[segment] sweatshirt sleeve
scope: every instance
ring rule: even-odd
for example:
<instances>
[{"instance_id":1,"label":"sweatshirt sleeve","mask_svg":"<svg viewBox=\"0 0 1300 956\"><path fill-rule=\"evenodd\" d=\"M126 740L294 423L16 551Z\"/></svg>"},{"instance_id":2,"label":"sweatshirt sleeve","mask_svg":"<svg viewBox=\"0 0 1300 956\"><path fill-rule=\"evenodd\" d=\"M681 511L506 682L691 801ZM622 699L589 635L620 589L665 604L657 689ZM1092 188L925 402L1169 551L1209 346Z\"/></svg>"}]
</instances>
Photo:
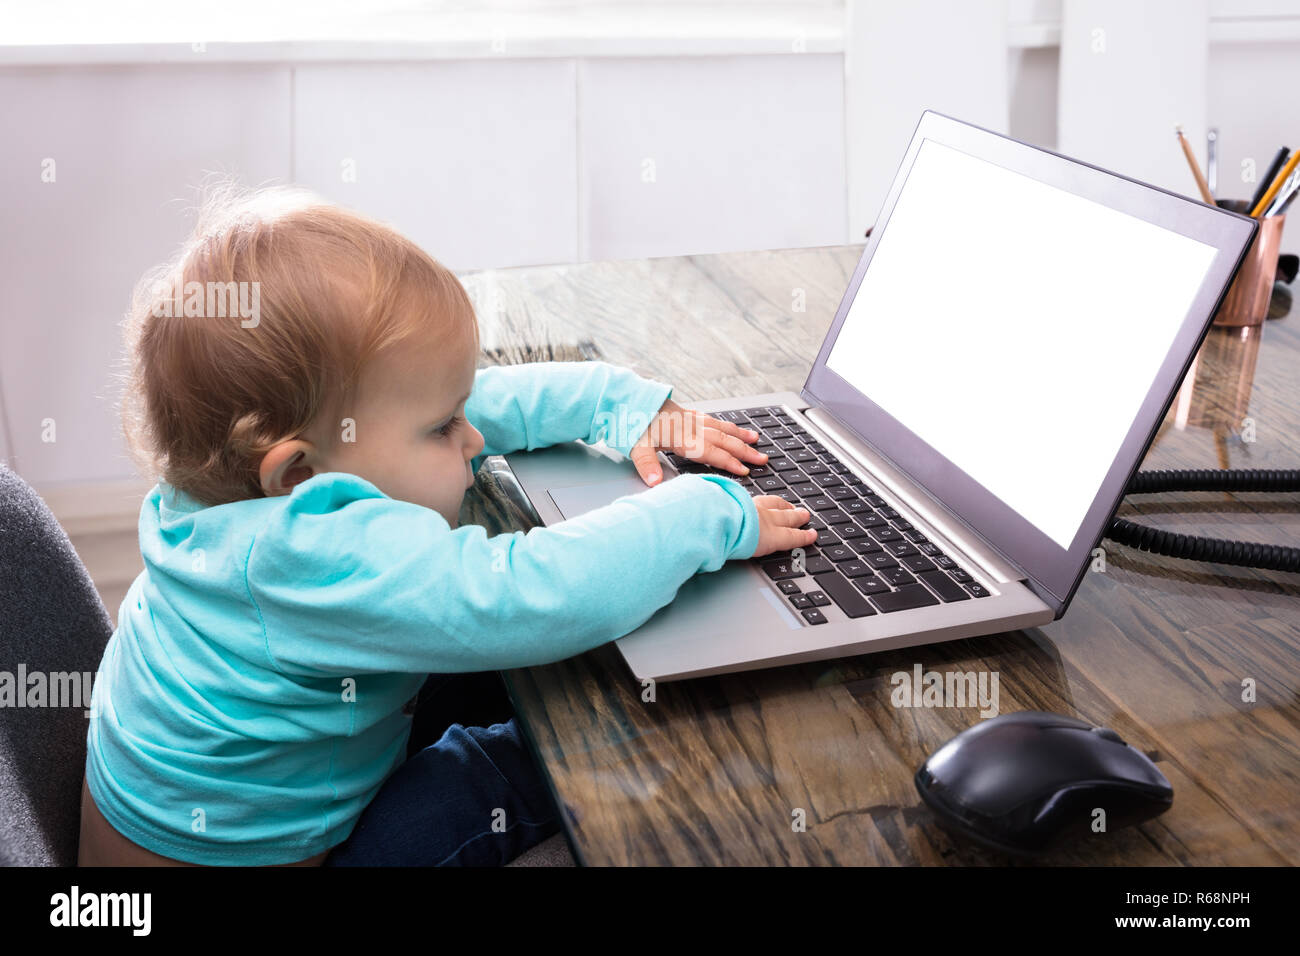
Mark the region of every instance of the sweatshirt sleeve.
<instances>
[{"instance_id":1,"label":"sweatshirt sleeve","mask_svg":"<svg viewBox=\"0 0 1300 956\"><path fill-rule=\"evenodd\" d=\"M488 537L483 526L452 528L435 510L388 498L363 478L332 473L333 480L310 480L295 488L285 506L273 512L254 539L246 562L246 586L263 624L267 654L284 673L305 676L406 672L468 672L538 665L568 658L630 633L673 599L679 587L697 573L718 570L728 559L752 557L758 543L758 513L750 496L738 482L718 475L684 475L553 526Z\"/></svg>"},{"instance_id":2,"label":"sweatshirt sleeve","mask_svg":"<svg viewBox=\"0 0 1300 956\"><path fill-rule=\"evenodd\" d=\"M466 418L484 435L485 449L470 463L476 473L484 457L548 446L579 439L591 444L601 440L626 456L672 392L670 385L642 377L626 368L599 361L575 362L551 362L487 367L477 371L472 393L466 404Z\"/></svg>"}]
</instances>

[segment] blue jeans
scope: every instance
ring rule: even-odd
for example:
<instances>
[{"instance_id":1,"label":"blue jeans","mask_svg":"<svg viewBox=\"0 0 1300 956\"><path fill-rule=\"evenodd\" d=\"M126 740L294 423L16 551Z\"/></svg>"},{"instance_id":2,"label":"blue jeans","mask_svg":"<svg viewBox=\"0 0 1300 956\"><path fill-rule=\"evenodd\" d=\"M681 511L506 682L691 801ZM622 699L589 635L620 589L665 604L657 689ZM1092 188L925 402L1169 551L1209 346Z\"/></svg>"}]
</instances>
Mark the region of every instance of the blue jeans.
<instances>
[{"instance_id":1,"label":"blue jeans","mask_svg":"<svg viewBox=\"0 0 1300 956\"><path fill-rule=\"evenodd\" d=\"M330 852L324 866L495 866L504 864L560 830L559 815L544 779L526 747L498 673L430 676L420 693L406 761L392 773L363 812L349 837Z\"/></svg>"}]
</instances>

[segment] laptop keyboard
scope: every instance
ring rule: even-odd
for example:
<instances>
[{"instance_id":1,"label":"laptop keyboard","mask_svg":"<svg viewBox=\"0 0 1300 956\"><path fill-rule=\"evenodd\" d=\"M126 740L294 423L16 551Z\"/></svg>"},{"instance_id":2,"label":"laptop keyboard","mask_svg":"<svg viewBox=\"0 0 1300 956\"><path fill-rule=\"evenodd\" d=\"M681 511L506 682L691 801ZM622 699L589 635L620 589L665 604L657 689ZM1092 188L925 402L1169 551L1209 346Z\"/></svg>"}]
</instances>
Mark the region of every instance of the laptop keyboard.
<instances>
[{"instance_id":1,"label":"laptop keyboard","mask_svg":"<svg viewBox=\"0 0 1300 956\"><path fill-rule=\"evenodd\" d=\"M734 478L754 496L773 494L810 511L808 526L818 531L817 543L804 549L803 569L797 568L790 550L752 559L808 623L814 625L828 622L821 608L834 604L850 619L988 596L990 592L909 522L802 427L780 405L708 413L759 433L755 447L770 457L764 466L749 465L750 475L742 476L669 453L668 459L679 472L718 474Z\"/></svg>"}]
</instances>

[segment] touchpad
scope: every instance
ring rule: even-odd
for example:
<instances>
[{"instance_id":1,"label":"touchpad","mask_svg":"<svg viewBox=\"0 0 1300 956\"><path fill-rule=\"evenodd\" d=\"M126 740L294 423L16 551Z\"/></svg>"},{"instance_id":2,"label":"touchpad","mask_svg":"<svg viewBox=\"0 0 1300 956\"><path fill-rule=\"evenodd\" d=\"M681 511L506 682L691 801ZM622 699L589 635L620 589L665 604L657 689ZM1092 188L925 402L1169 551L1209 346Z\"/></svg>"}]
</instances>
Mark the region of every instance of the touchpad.
<instances>
[{"instance_id":1,"label":"touchpad","mask_svg":"<svg viewBox=\"0 0 1300 956\"><path fill-rule=\"evenodd\" d=\"M626 477L594 483L560 488L551 488L546 491L565 519L571 519L587 512L604 506L623 496L648 490L648 487L638 475L630 475Z\"/></svg>"}]
</instances>

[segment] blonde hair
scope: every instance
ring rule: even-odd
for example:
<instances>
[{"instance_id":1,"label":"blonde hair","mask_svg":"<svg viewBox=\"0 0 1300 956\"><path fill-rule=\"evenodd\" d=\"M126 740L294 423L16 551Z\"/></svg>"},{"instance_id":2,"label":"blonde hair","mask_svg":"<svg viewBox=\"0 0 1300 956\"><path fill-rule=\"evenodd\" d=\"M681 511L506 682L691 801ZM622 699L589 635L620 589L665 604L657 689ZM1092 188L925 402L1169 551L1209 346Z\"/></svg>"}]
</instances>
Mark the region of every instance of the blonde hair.
<instances>
[{"instance_id":1,"label":"blonde hair","mask_svg":"<svg viewBox=\"0 0 1300 956\"><path fill-rule=\"evenodd\" d=\"M193 234L172 259L146 273L137 285L123 327L128 363L120 406L127 447L138 468L209 506L264 496L258 472L262 456L277 443L298 436L323 414L334 414L350 399L364 366L375 357L419 333L455 343L470 329L479 343L473 306L463 286L447 268L388 226L336 206L299 187L274 187L249 192L227 182L207 190Z\"/></svg>"}]
</instances>

